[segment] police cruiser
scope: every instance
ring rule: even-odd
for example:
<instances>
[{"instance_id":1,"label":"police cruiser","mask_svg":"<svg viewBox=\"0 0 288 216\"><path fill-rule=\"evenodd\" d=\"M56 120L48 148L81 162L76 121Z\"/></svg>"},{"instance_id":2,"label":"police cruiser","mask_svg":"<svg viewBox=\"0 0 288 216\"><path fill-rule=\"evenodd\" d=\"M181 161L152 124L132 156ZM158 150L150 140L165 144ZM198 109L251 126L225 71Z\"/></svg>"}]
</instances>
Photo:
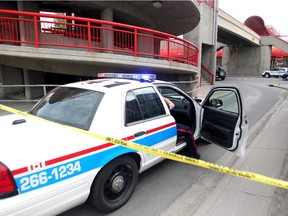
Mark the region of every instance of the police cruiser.
<instances>
[{"instance_id":1,"label":"police cruiser","mask_svg":"<svg viewBox=\"0 0 288 216\"><path fill-rule=\"evenodd\" d=\"M185 147L186 143L177 137L176 122L190 126L194 132L195 139L201 138L236 153L241 153L245 147L248 126L244 111L244 106L239 90L234 87L213 87L205 100L200 103L172 83L155 80L155 75L127 74L100 74L98 79L73 83L60 86L51 91L45 96L24 116L19 113L3 116L0 120L1 141L0 162L0 215L56 215L83 203L87 201L94 207L102 212L111 212L117 210L129 200L136 186L139 174L158 163L165 158L120 146L86 134L80 131L85 131L132 142L145 146L170 152L177 153ZM170 99L175 104L175 108L170 111L163 99L162 95Z\"/></svg>"}]
</instances>

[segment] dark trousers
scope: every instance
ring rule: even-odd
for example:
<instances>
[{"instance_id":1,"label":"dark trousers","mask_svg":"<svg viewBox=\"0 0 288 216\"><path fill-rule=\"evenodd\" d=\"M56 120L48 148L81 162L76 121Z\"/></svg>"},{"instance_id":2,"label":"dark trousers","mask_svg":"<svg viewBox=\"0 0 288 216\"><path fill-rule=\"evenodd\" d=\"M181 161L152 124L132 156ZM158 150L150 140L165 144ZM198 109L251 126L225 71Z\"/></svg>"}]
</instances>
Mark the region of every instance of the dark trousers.
<instances>
[{"instance_id":1,"label":"dark trousers","mask_svg":"<svg viewBox=\"0 0 288 216\"><path fill-rule=\"evenodd\" d=\"M177 135L180 136L184 136L185 138L186 144L187 142L187 147L191 156L197 155L198 153L196 143L194 139L194 135L192 129L189 127L188 126L177 123Z\"/></svg>"}]
</instances>

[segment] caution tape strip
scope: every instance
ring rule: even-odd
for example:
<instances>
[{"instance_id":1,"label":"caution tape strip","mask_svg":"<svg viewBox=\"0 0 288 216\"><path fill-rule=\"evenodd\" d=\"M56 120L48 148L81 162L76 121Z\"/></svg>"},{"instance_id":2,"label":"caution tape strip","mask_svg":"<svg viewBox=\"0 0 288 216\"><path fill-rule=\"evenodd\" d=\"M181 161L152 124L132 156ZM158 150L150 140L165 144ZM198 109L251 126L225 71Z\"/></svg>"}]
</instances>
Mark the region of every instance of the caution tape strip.
<instances>
[{"instance_id":1,"label":"caution tape strip","mask_svg":"<svg viewBox=\"0 0 288 216\"><path fill-rule=\"evenodd\" d=\"M73 127L60 124L35 116L25 112L20 111L16 109L0 104L0 109L13 113L41 120L42 121L46 121L55 124L62 125L63 127L67 127L79 132L104 140L111 143L125 147L144 152L162 157L168 159L188 164L190 164L204 168L232 175L243 178L262 183L270 185L281 188L288 189L288 181L285 181L269 177L259 174L251 172L237 170L228 167L222 166L204 161L169 152L137 144L132 142L105 136L94 133L84 130Z\"/></svg>"}]
</instances>

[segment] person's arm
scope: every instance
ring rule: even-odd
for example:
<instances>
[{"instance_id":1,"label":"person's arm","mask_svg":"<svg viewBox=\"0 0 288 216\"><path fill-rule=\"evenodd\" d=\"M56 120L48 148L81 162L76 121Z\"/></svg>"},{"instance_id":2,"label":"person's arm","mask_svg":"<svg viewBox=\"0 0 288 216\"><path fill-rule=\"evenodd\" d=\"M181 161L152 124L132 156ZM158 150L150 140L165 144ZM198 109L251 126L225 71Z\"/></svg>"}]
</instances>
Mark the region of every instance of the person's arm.
<instances>
[{"instance_id":1,"label":"person's arm","mask_svg":"<svg viewBox=\"0 0 288 216\"><path fill-rule=\"evenodd\" d=\"M172 101L167 98L163 96L164 101L165 101L171 111L175 106L175 105Z\"/></svg>"}]
</instances>

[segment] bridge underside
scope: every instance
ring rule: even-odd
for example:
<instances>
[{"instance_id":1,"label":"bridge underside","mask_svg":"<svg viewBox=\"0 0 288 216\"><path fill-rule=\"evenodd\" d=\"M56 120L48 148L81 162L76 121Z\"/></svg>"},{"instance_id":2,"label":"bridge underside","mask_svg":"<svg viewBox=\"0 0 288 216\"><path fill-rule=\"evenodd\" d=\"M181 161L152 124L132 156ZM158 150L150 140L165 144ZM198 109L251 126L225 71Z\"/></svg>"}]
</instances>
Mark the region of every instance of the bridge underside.
<instances>
[{"instance_id":1,"label":"bridge underside","mask_svg":"<svg viewBox=\"0 0 288 216\"><path fill-rule=\"evenodd\" d=\"M248 17L244 24L239 25L238 21L223 13L219 13L220 17L218 28L218 42L223 44L224 50L222 53L222 61L220 64L225 67L228 75L245 75L260 76L263 71L271 68L271 60L272 46L276 47L285 52L288 52L288 43L277 36L271 29L266 27L262 18L257 16ZM249 34L252 30L254 33Z\"/></svg>"}]
</instances>

